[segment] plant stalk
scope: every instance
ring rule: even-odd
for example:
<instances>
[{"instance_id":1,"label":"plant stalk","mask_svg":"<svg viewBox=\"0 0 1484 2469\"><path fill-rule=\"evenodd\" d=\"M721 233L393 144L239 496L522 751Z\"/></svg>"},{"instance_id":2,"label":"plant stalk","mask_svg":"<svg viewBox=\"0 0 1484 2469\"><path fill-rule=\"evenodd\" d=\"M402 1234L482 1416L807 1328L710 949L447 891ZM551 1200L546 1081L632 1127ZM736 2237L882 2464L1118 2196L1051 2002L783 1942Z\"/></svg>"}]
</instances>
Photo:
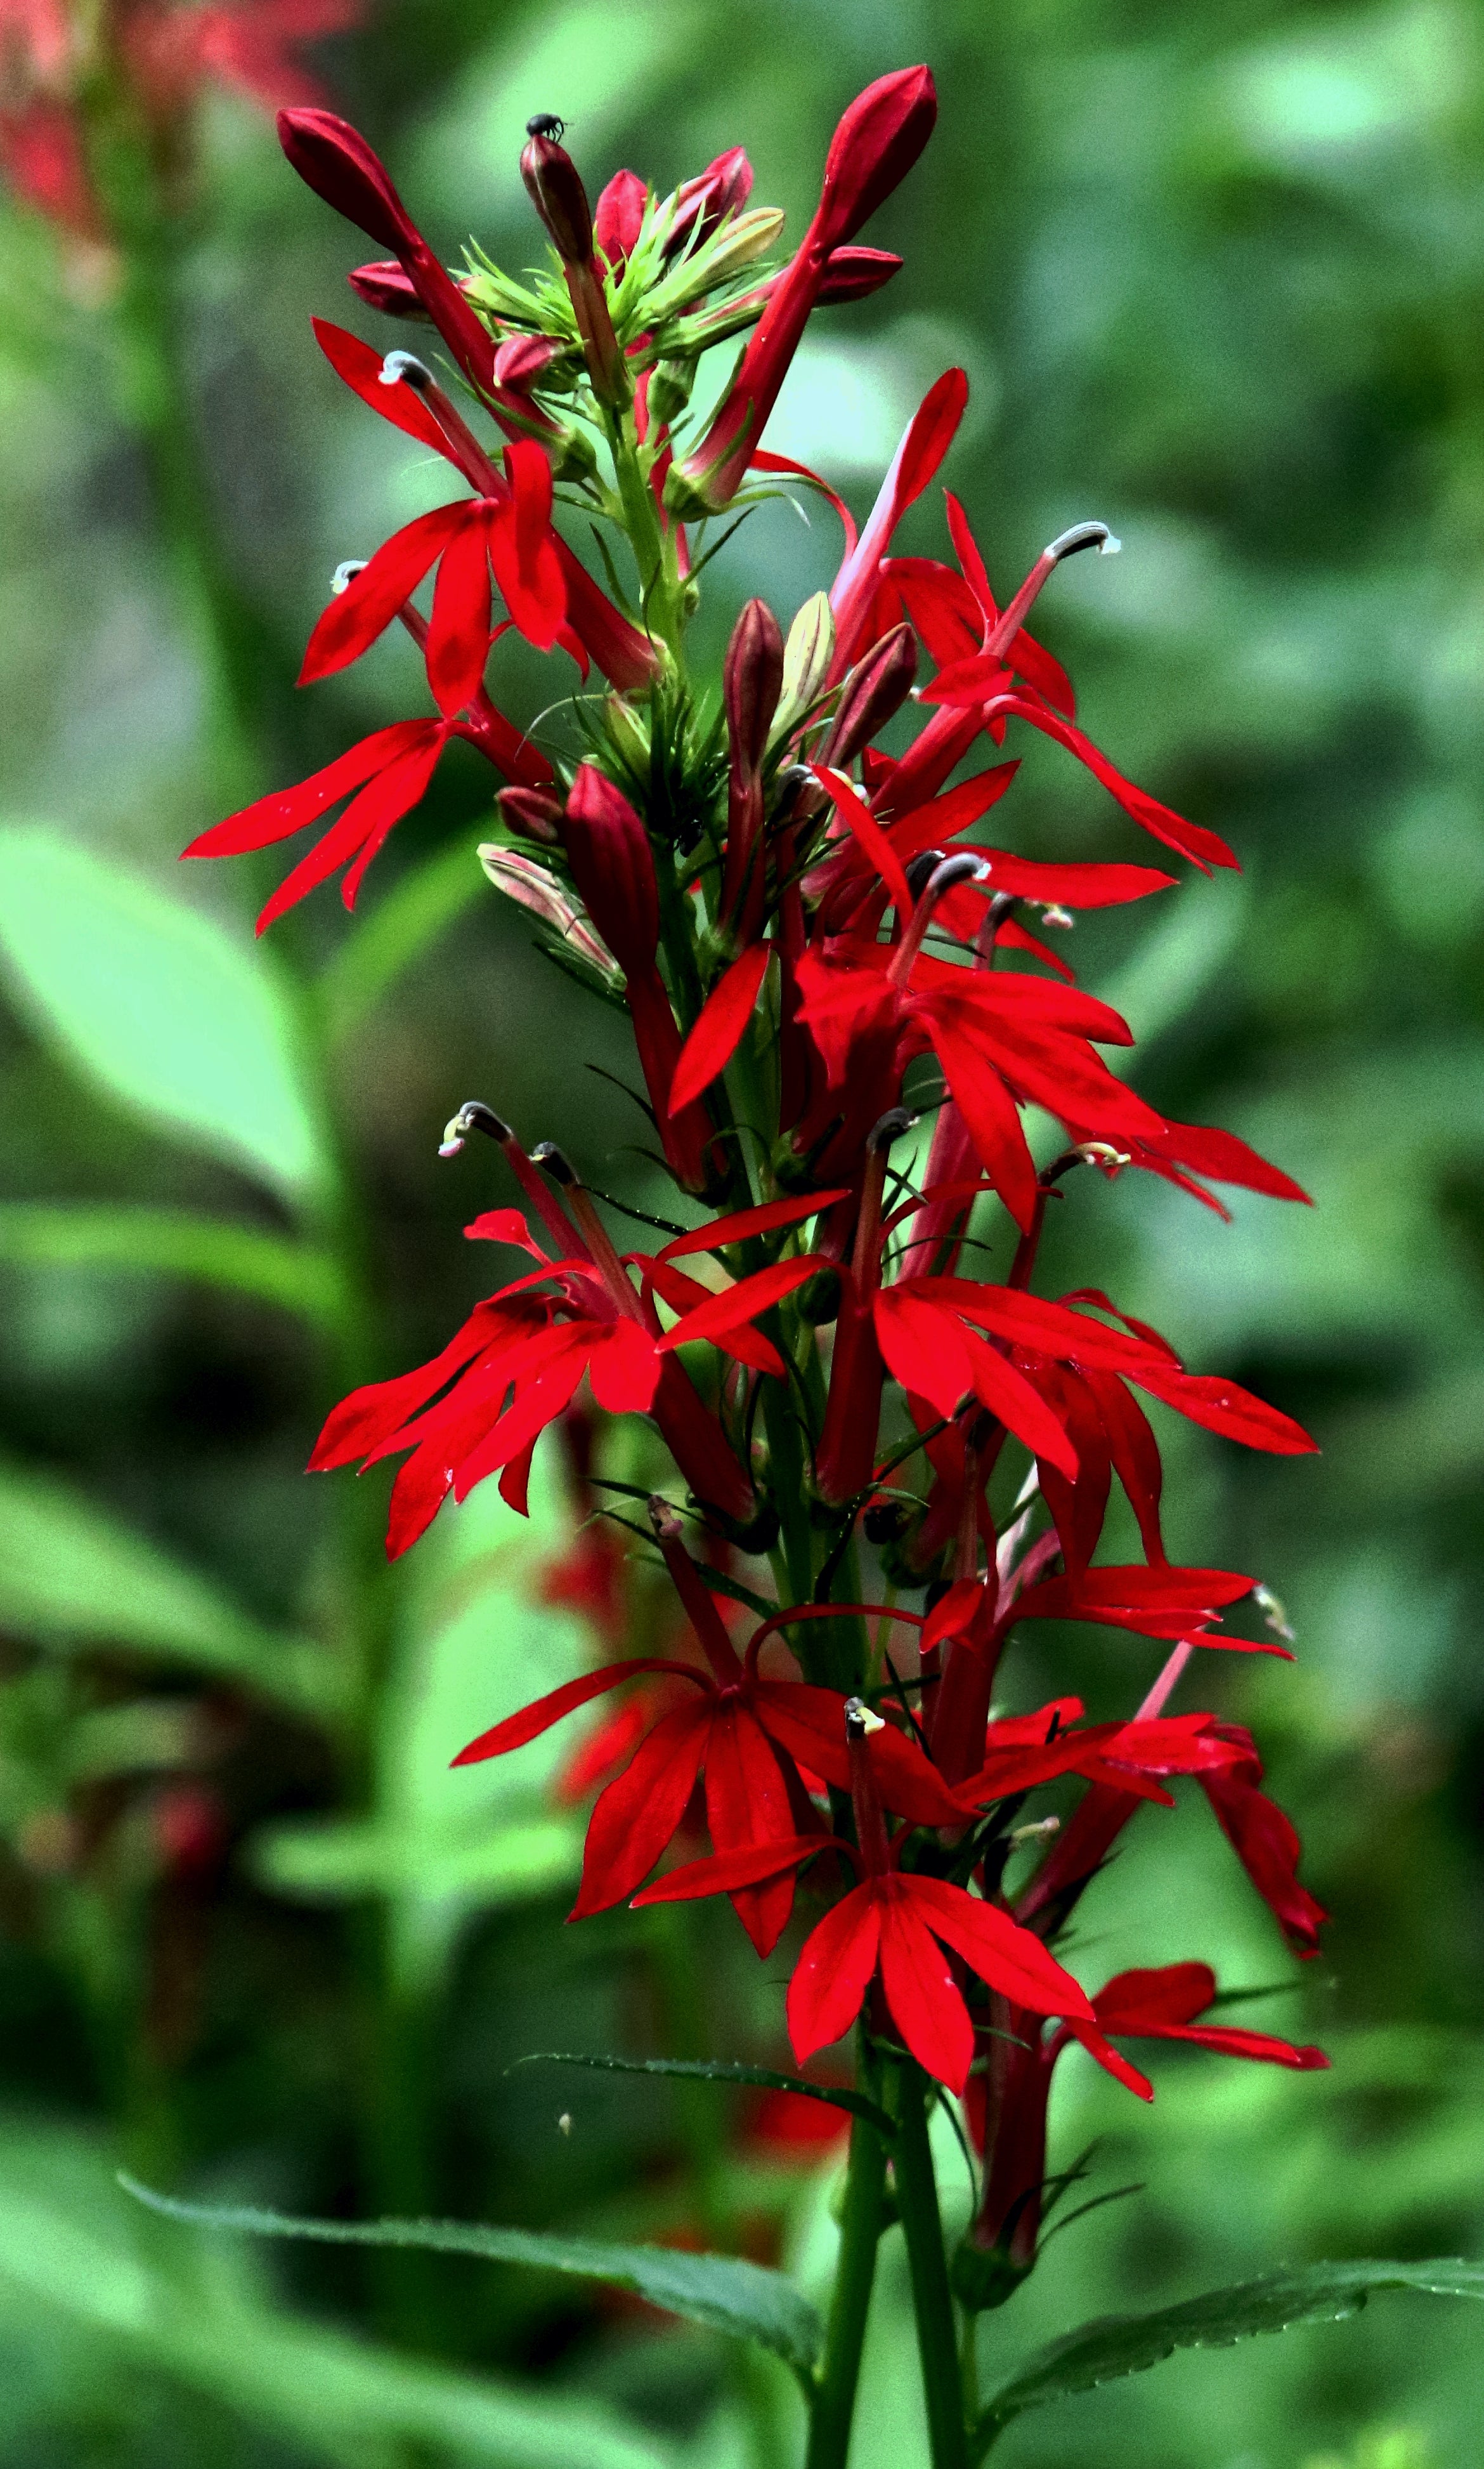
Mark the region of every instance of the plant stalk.
<instances>
[{"instance_id":1,"label":"plant stalk","mask_svg":"<svg viewBox=\"0 0 1484 2469\"><path fill-rule=\"evenodd\" d=\"M836 2274L831 2303L825 2357L812 2407L805 2469L846 2469L879 2237L883 2224L885 2151L881 2138L865 2119L853 2120ZM866 2067L856 2069L862 2088L876 2088L865 2082Z\"/></svg>"},{"instance_id":2,"label":"plant stalk","mask_svg":"<svg viewBox=\"0 0 1484 2469\"><path fill-rule=\"evenodd\" d=\"M925 2077L914 2061L903 2061L897 2067L895 2112L897 2117L896 2180L899 2206L906 2242L933 2469L969 2469L969 2452L962 2412L959 2361L956 2346L954 2314L928 2132Z\"/></svg>"}]
</instances>

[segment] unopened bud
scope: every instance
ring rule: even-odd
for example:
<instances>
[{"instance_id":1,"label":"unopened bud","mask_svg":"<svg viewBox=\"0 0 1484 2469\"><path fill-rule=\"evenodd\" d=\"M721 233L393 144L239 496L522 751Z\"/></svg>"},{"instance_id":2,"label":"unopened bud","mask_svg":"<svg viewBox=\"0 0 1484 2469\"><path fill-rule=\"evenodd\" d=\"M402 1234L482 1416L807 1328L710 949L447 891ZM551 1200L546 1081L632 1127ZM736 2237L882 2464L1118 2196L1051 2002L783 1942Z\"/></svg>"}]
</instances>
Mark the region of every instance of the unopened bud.
<instances>
[{"instance_id":1,"label":"unopened bud","mask_svg":"<svg viewBox=\"0 0 1484 2469\"><path fill-rule=\"evenodd\" d=\"M695 383L696 364L694 358L659 360L651 374L647 396L648 410L651 427L670 426L687 406Z\"/></svg>"},{"instance_id":2,"label":"unopened bud","mask_svg":"<svg viewBox=\"0 0 1484 2469\"><path fill-rule=\"evenodd\" d=\"M903 259L891 252L856 244L833 249L828 261L824 280L818 295L818 305L838 305L871 296L902 270Z\"/></svg>"},{"instance_id":3,"label":"unopened bud","mask_svg":"<svg viewBox=\"0 0 1484 2469\"><path fill-rule=\"evenodd\" d=\"M536 383L551 362L559 357L562 347L554 337L538 335L521 335L511 338L499 346L494 358L493 374L497 384L514 389L527 388Z\"/></svg>"},{"instance_id":4,"label":"unopened bud","mask_svg":"<svg viewBox=\"0 0 1484 2469\"><path fill-rule=\"evenodd\" d=\"M782 691L775 716L773 734L781 737L805 719L826 686L835 646L835 627L828 593L822 590L806 602L796 614L785 644Z\"/></svg>"},{"instance_id":5,"label":"unopened bud","mask_svg":"<svg viewBox=\"0 0 1484 2469\"><path fill-rule=\"evenodd\" d=\"M724 663L724 693L728 730L734 770L742 781L755 778L764 757L783 685L785 647L779 623L765 603L756 597L745 604L733 630Z\"/></svg>"},{"instance_id":6,"label":"unopened bud","mask_svg":"<svg viewBox=\"0 0 1484 2469\"><path fill-rule=\"evenodd\" d=\"M354 291L366 304L385 315L428 323L430 319L413 283L397 259L370 263L352 270L346 278Z\"/></svg>"},{"instance_id":7,"label":"unopened bud","mask_svg":"<svg viewBox=\"0 0 1484 2469\"><path fill-rule=\"evenodd\" d=\"M727 213L739 212L750 196L754 174L743 148L736 147L719 156L701 173L681 184L673 196L674 211L665 246L667 260L685 242L703 241Z\"/></svg>"},{"instance_id":8,"label":"unopened bud","mask_svg":"<svg viewBox=\"0 0 1484 2469\"><path fill-rule=\"evenodd\" d=\"M520 157L521 175L530 196L560 256L569 263L586 264L593 255L593 227L590 208L580 174L566 150L549 135L537 133L531 137Z\"/></svg>"},{"instance_id":9,"label":"unopened bud","mask_svg":"<svg viewBox=\"0 0 1484 2469\"><path fill-rule=\"evenodd\" d=\"M853 760L903 704L916 676L917 649L912 628L903 622L886 634L848 674L841 687L835 717L820 760L841 769Z\"/></svg>"},{"instance_id":10,"label":"unopened bud","mask_svg":"<svg viewBox=\"0 0 1484 2469\"><path fill-rule=\"evenodd\" d=\"M518 787L508 787L497 793L496 803L503 819L524 837L549 843L559 842L563 809L559 800L548 792Z\"/></svg>"},{"instance_id":11,"label":"unopened bud","mask_svg":"<svg viewBox=\"0 0 1484 2469\"><path fill-rule=\"evenodd\" d=\"M609 694L604 701L604 718L614 746L628 767L641 780L649 780L651 751L650 731L642 716L619 695Z\"/></svg>"}]
</instances>

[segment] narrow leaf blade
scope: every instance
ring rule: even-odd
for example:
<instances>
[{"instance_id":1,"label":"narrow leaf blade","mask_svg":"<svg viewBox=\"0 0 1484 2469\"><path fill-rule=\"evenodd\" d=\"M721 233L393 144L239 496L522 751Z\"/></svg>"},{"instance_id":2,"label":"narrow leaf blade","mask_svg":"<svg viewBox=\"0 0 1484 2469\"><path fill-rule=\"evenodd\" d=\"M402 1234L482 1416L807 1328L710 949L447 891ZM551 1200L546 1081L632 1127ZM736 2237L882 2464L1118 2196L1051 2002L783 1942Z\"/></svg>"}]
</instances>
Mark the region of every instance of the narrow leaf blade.
<instances>
[{"instance_id":1,"label":"narrow leaf blade","mask_svg":"<svg viewBox=\"0 0 1484 2469\"><path fill-rule=\"evenodd\" d=\"M896 2129L888 2112L865 2095L844 2087L823 2087L795 2074L742 2063L657 2059L638 2060L602 2054L539 2051L515 2062L519 2065L546 2063L609 2072L628 2073L784 2090L840 2109L869 2124L889 2141Z\"/></svg>"},{"instance_id":2,"label":"narrow leaf blade","mask_svg":"<svg viewBox=\"0 0 1484 2469\"><path fill-rule=\"evenodd\" d=\"M1373 2293L1393 2289L1484 2299L1484 2263L1444 2259L1426 2262L1358 2261L1321 2264L1272 2273L1142 2316L1110 2317L1090 2322L1048 2347L995 2395L978 2429L985 2445L1016 2417L1051 2400L1090 2389L1160 2364L1179 2349L1231 2346L1244 2339L1313 2321L1336 2321L1359 2313Z\"/></svg>"},{"instance_id":3,"label":"narrow leaf blade","mask_svg":"<svg viewBox=\"0 0 1484 2469\"><path fill-rule=\"evenodd\" d=\"M451 2253L598 2280L628 2290L650 2303L714 2330L755 2341L803 2374L811 2373L822 2350L823 2327L813 2307L788 2275L741 2259L654 2247L618 2245L470 2223L404 2219L354 2223L292 2217L255 2207L199 2205L161 2195L122 2172L118 2181L126 2192L158 2213L192 2226L237 2234L382 2248L406 2248Z\"/></svg>"}]
</instances>

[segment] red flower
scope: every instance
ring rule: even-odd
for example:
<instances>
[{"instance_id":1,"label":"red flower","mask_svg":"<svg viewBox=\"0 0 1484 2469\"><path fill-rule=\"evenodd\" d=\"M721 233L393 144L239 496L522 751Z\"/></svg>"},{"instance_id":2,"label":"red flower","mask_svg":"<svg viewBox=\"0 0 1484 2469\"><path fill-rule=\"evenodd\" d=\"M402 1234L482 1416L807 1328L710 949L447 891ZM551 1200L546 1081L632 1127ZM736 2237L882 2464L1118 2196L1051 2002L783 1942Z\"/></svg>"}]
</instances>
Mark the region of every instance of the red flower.
<instances>
[{"instance_id":1,"label":"red flower","mask_svg":"<svg viewBox=\"0 0 1484 2469\"><path fill-rule=\"evenodd\" d=\"M1148 2100L1153 2092L1146 2078L1110 2047L1109 2039L1128 2037L1181 2041L1224 2054L1306 2070L1326 2069L1330 2061L1317 2046L1296 2046L1273 2036L1196 2021L1217 1999L1216 1974L1204 1963L1187 1962L1148 1970L1131 1970L1116 1975L1092 1998L1093 2025L1069 2018L1060 2038L1075 2038L1109 2072ZM1047 2054L1054 2061L1055 2044Z\"/></svg>"},{"instance_id":2,"label":"red flower","mask_svg":"<svg viewBox=\"0 0 1484 2469\"><path fill-rule=\"evenodd\" d=\"M551 1262L531 1238L518 1211L495 1211L465 1231L474 1238L519 1243L542 1260L539 1268L477 1306L450 1346L421 1370L353 1392L329 1417L309 1462L316 1471L411 1451L393 1489L387 1552L397 1558L422 1533L450 1490L459 1502L486 1477L505 1470L501 1488L522 1508L532 1447L541 1432L565 1411L585 1376L597 1405L613 1414L651 1413L698 1491L725 1511L750 1514L750 1491L729 1452L722 1459L730 1474L721 1497L712 1488L712 1464L697 1465L690 1442L698 1402L674 1353L676 1347L701 1337L765 1372L782 1374L782 1360L749 1323L812 1274L809 1259L779 1262L718 1294L706 1294L665 1334L650 1301L636 1291L592 1211L582 1255ZM665 1262L633 1256L651 1277L665 1275Z\"/></svg>"},{"instance_id":3,"label":"red flower","mask_svg":"<svg viewBox=\"0 0 1484 2469\"><path fill-rule=\"evenodd\" d=\"M810 1933L795 1968L788 1998L789 2035L800 2064L847 2032L857 2018L879 1974L885 2013L920 2064L957 2093L963 2090L973 2053L973 2029L964 1996L941 1949L947 1946L983 1979L1035 2013L1092 2020L1092 2010L1079 1986L1035 1936L998 1908L940 1879L899 1869L900 1840L887 1842L882 1803L896 1807L879 1767L881 1745L897 1736L852 1698L843 1705L850 1783L863 1878ZM781 1878L813 1858L834 1839L802 1835L791 1843L753 1844L674 1871L634 1900L640 1904L687 1899Z\"/></svg>"},{"instance_id":4,"label":"red flower","mask_svg":"<svg viewBox=\"0 0 1484 2469\"><path fill-rule=\"evenodd\" d=\"M646 1657L616 1663L564 1685L472 1742L453 1764L474 1764L520 1747L578 1707L639 1675L658 1672L691 1681L699 1695L655 1719L627 1767L600 1795L590 1822L574 1920L610 1907L633 1895L677 1833L698 1779L703 1777L708 1828L719 1855L747 1858L765 1845L764 1873L704 1889L727 1892L761 1955L771 1952L790 1914L797 1860L827 1847L829 1839L811 1809L801 1770L848 1788L852 1777L838 1693L802 1683L764 1679L758 1670L758 1651L772 1629L816 1615L812 1608L777 1613L755 1632L743 1662L737 1654L700 1572L683 1552L674 1515L652 1503L657 1536L710 1667L709 1674L689 1664ZM913 1742L884 1726L872 1742L872 1769L885 1804L919 1824L962 1824L964 1811ZM666 1900L674 1880L694 1881L695 1868L677 1872L640 1900Z\"/></svg>"},{"instance_id":5,"label":"red flower","mask_svg":"<svg viewBox=\"0 0 1484 2469\"><path fill-rule=\"evenodd\" d=\"M820 202L797 253L771 294L730 387L701 441L674 467L667 483L667 500L679 516L718 511L728 503L742 480L824 282L832 250L848 242L909 171L931 134L936 115L936 93L929 70L922 66L883 76L857 97L843 116L829 150Z\"/></svg>"}]
</instances>

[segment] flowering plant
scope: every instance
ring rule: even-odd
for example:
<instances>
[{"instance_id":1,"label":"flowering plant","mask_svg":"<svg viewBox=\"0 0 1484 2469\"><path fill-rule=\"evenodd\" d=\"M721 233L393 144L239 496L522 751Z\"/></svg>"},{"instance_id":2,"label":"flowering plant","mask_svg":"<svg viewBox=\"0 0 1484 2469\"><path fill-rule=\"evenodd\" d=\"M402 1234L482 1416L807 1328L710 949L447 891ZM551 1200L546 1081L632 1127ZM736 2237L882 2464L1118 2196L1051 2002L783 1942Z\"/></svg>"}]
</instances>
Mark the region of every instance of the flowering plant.
<instances>
[{"instance_id":1,"label":"flowering plant","mask_svg":"<svg viewBox=\"0 0 1484 2469\"><path fill-rule=\"evenodd\" d=\"M324 1470L397 1458L387 1551L406 1552L445 1502L489 1479L521 1511L540 1435L591 1414L641 1419L654 1454L640 1534L674 1582L679 1647L611 1659L462 1746L459 1765L503 1757L613 1691L623 1713L582 1751L568 1788L597 1790L575 1914L724 1896L765 1958L810 1901L786 2003L797 2064L854 2035L856 2089L796 2083L852 2112L838 2270L827 2328L734 2260L696 2256L651 2295L765 2342L796 2366L810 2408L810 2469L845 2463L878 2244L893 2217L905 2230L934 2469L978 2459L1018 2410L1199 2341L1341 2310L1400 2267L1337 2266L1324 2281L1254 2283L1189 2329L1091 2330L981 2404L976 2325L1036 2269L1045 2220L1077 2173L1047 2174L1047 2100L1058 2057L1074 2041L1138 2099L1153 2089L1122 2044L1170 2040L1303 2071L1323 2053L1223 2021L1215 1974L1199 1957L1085 1986L1067 1965L1065 1932L1124 1828L1177 1776L1194 1777L1293 1953L1313 1956L1324 1914L1297 1877L1299 1846L1244 1728L1169 1702L1199 1650L1289 1654L1281 1612L1249 1574L1171 1563L1163 1541L1161 1458L1144 1398L1244 1446L1289 1455L1313 1445L1287 1415L1179 1354L1099 1289L1036 1293L1046 1213L1086 1170L1154 1173L1219 1211L1213 1183L1302 1203L1298 1186L1231 1134L1161 1115L1103 1060L1132 1034L1044 939L1078 909L1123 906L1175 888L1154 865L1031 861L981 828L1015 782L1010 728L1037 730L1092 772L1131 823L1199 870L1236 865L1223 841L1137 788L1079 727L1069 678L1026 624L1061 562L1119 545L1098 521L1062 531L1002 606L964 507L945 494L948 559L893 553L898 523L935 479L966 408L964 373L947 370L909 424L863 528L821 479L765 446L767 419L812 311L879 288L900 264L856 236L923 151L936 114L931 76L922 67L879 79L846 111L829 149L819 204L794 254L769 268L782 217L750 206L751 168L738 148L663 198L626 170L591 204L555 120L533 118L520 169L553 249L546 269L518 283L475 251L456 273L436 260L374 151L347 124L312 106L280 115L284 150L308 185L389 254L350 276L363 304L433 330L444 367L317 322L326 358L363 404L443 459L462 492L340 572L305 655L305 682L344 669L397 621L416 645L432 704L203 833L188 855L238 854L315 833L263 909L260 930L338 872L347 908L454 736L484 753L501 779L486 872L532 914L552 959L630 1020L655 1141L689 1219L657 1221L590 1190L563 1153L471 1100L447 1124L445 1156L480 1133L500 1149L511 1188L466 1232L525 1258L428 1363L353 1392L330 1415L311 1462ZM788 625L754 598L732 627L719 693L695 678L685 651L715 521L788 484L820 491L845 528L839 572ZM1022 1625L1048 1619L1120 1630L1165 1647L1163 1667L1127 1719L1088 1723L1075 1696L1026 1708L1015 1648ZM491 655L510 630L574 670L567 732L548 750L504 714L490 688ZM947 2252L929 2141L930 2109L957 2102L978 2163L971 2225ZM566 1576L622 1634L611 1565L589 1545ZM1141 1560L1099 1558L1115 1478L1140 1534ZM694 408L703 354L747 336L719 398ZM557 527L559 509L591 518L603 552L600 580ZM1054 1783L1083 1787L1068 1823L1026 1811ZM612 1210L665 1235L657 1250L620 1251Z\"/></svg>"}]
</instances>

